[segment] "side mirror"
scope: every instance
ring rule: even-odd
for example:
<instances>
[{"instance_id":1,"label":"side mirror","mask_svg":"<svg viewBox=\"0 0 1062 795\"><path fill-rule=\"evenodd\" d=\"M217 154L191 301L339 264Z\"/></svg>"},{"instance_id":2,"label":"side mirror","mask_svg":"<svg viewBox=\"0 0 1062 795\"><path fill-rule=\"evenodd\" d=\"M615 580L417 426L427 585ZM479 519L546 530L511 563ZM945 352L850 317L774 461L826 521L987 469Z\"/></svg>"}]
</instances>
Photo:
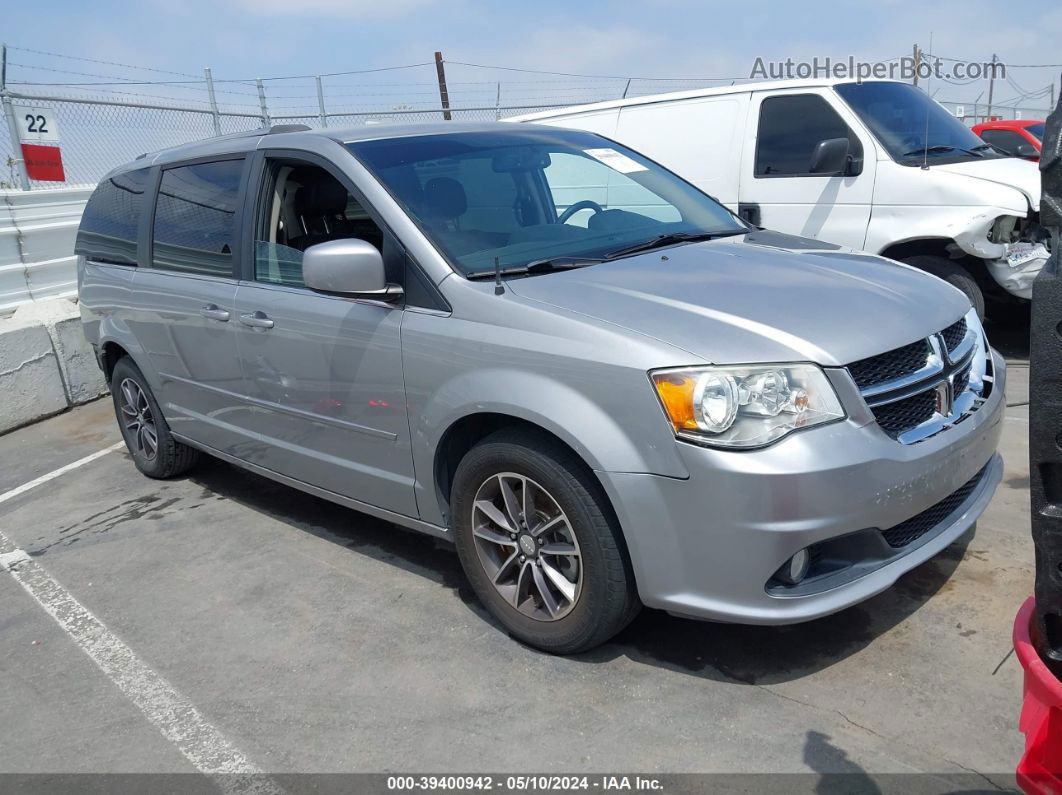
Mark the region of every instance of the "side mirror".
<instances>
[{"instance_id":1,"label":"side mirror","mask_svg":"<svg viewBox=\"0 0 1062 795\"><path fill-rule=\"evenodd\" d=\"M812 154L809 166L809 172L813 174L830 174L850 176L860 173L861 169L856 170L856 160L849 156L849 138L835 138L821 141L817 144Z\"/></svg>"},{"instance_id":2,"label":"side mirror","mask_svg":"<svg viewBox=\"0 0 1062 795\"><path fill-rule=\"evenodd\" d=\"M1032 144L1025 142L1018 144L1015 148L1014 155L1021 158L1028 158L1039 159L1041 153Z\"/></svg>"},{"instance_id":3,"label":"side mirror","mask_svg":"<svg viewBox=\"0 0 1062 795\"><path fill-rule=\"evenodd\" d=\"M302 271L304 283L312 290L333 295L368 298L390 301L395 300L402 295L402 287L387 283L383 261L380 251L367 241L352 238L328 241L311 246L303 253Z\"/></svg>"}]
</instances>

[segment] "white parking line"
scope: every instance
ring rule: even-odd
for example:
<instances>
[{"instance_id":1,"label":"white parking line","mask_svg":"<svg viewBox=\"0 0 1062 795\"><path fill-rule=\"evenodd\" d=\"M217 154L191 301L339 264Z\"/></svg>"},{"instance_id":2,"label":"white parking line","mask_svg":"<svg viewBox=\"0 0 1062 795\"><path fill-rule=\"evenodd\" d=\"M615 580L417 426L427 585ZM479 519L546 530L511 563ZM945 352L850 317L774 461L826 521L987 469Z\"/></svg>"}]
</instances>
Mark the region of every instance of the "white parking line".
<instances>
[{"instance_id":1,"label":"white parking line","mask_svg":"<svg viewBox=\"0 0 1062 795\"><path fill-rule=\"evenodd\" d=\"M107 454L125 446L124 442L117 443L35 479L0 495L0 503L5 502L42 484L93 461Z\"/></svg>"},{"instance_id":2,"label":"white parking line","mask_svg":"<svg viewBox=\"0 0 1062 795\"><path fill-rule=\"evenodd\" d=\"M200 772L213 778L220 789L228 793L284 793L283 788L254 764L197 710L194 705L141 659L44 569L0 530L0 563L137 708ZM27 483L0 496L2 502L96 459L122 445L114 445Z\"/></svg>"}]
</instances>

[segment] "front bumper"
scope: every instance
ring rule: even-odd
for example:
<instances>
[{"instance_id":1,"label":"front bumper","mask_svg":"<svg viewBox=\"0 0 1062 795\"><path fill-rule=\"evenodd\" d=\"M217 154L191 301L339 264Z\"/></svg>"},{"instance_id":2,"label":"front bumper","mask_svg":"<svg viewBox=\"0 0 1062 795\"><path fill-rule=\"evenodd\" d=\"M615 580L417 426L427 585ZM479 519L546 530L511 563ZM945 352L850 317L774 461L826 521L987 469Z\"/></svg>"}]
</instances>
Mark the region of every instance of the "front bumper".
<instances>
[{"instance_id":1,"label":"front bumper","mask_svg":"<svg viewBox=\"0 0 1062 795\"><path fill-rule=\"evenodd\" d=\"M898 444L877 426L852 419L795 434L766 449L743 452L709 449L677 441L690 476L685 480L647 474L597 472L617 512L631 556L640 597L647 606L697 618L755 624L785 624L809 620L841 610L889 588L897 578L939 552L965 533L983 512L1002 476L1002 459L995 453L1004 421L1005 365L993 352L996 381L987 402L965 421L915 445ZM983 473L967 497L923 537L887 560L860 568L854 577L834 587L785 595L768 588L774 573L796 552L813 544L875 528L891 528L935 506L979 474Z\"/></svg>"}]
</instances>

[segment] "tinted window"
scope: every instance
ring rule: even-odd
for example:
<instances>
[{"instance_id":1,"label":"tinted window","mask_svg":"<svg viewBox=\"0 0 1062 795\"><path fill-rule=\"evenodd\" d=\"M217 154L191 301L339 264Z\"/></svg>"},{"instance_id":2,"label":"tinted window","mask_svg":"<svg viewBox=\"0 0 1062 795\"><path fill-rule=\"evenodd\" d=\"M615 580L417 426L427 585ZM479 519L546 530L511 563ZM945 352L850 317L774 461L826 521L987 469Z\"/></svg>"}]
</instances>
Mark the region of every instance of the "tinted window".
<instances>
[{"instance_id":1,"label":"tinted window","mask_svg":"<svg viewBox=\"0 0 1062 795\"><path fill-rule=\"evenodd\" d=\"M131 265L137 265L137 246L138 228L149 169L145 168L116 175L100 183L89 199L84 210L76 241L75 252L88 258L102 262Z\"/></svg>"},{"instance_id":2,"label":"tinted window","mask_svg":"<svg viewBox=\"0 0 1062 795\"><path fill-rule=\"evenodd\" d=\"M1045 123L1038 123L1026 127L1027 132L1028 132L1041 141L1043 140L1045 132Z\"/></svg>"},{"instance_id":3,"label":"tinted window","mask_svg":"<svg viewBox=\"0 0 1062 795\"><path fill-rule=\"evenodd\" d=\"M761 103L758 131L755 170L755 176L797 176L810 175L811 157L818 143L827 139L850 138L850 154L859 157L862 153L860 143L834 109L821 97L815 95L771 96ZM830 176L825 173L814 176Z\"/></svg>"},{"instance_id":4,"label":"tinted window","mask_svg":"<svg viewBox=\"0 0 1062 795\"><path fill-rule=\"evenodd\" d=\"M981 131L980 136L984 141L997 147L1007 153L1014 155L1019 144L1028 143L1021 135L1013 131L1007 130L996 130L990 129Z\"/></svg>"},{"instance_id":5,"label":"tinted window","mask_svg":"<svg viewBox=\"0 0 1062 795\"><path fill-rule=\"evenodd\" d=\"M243 167L243 159L191 165L167 169L163 173L157 201L154 223L152 263L155 267L169 270L231 277L234 240L235 214L239 199L240 178Z\"/></svg>"}]
</instances>

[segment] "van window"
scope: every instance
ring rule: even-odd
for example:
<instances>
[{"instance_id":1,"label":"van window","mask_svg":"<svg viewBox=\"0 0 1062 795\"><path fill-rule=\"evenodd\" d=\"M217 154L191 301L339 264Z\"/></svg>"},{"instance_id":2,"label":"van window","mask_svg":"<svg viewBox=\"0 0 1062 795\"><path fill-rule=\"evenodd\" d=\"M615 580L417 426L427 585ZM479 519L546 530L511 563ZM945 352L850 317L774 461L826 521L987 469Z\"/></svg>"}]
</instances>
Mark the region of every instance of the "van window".
<instances>
[{"instance_id":1,"label":"van window","mask_svg":"<svg viewBox=\"0 0 1062 795\"><path fill-rule=\"evenodd\" d=\"M456 270L475 279L493 273L495 267L518 269L537 260L561 258L600 259L626 248L666 235L729 235L747 231L726 209L676 175L618 143L581 131L536 129L522 125L500 125L496 130L396 137L353 142L346 145L377 178Z\"/></svg>"},{"instance_id":2,"label":"van window","mask_svg":"<svg viewBox=\"0 0 1062 795\"><path fill-rule=\"evenodd\" d=\"M303 251L310 246L333 240L355 238L366 240L382 251L384 233L356 199L337 178L323 168L295 161L270 160L271 192L264 203L255 238L255 277L256 281L300 287L304 285L302 270Z\"/></svg>"},{"instance_id":3,"label":"van window","mask_svg":"<svg viewBox=\"0 0 1062 795\"><path fill-rule=\"evenodd\" d=\"M137 251L138 229L149 169L144 168L116 175L101 182L92 194L84 209L75 245L75 253L98 262L126 265L137 265Z\"/></svg>"},{"instance_id":4,"label":"van window","mask_svg":"<svg viewBox=\"0 0 1062 795\"><path fill-rule=\"evenodd\" d=\"M760 107L754 175L758 177L773 176L806 176L827 177L831 174L812 174L810 167L811 158L817 144L826 139L849 138L851 155L858 157L862 155L862 148L858 139L828 102L819 95L797 95L775 96L764 99Z\"/></svg>"},{"instance_id":5,"label":"van window","mask_svg":"<svg viewBox=\"0 0 1062 795\"><path fill-rule=\"evenodd\" d=\"M169 168L163 172L157 201L154 221L152 263L155 268L190 273L230 277L232 273L236 210L239 202L241 176L244 164L243 158Z\"/></svg>"}]
</instances>

